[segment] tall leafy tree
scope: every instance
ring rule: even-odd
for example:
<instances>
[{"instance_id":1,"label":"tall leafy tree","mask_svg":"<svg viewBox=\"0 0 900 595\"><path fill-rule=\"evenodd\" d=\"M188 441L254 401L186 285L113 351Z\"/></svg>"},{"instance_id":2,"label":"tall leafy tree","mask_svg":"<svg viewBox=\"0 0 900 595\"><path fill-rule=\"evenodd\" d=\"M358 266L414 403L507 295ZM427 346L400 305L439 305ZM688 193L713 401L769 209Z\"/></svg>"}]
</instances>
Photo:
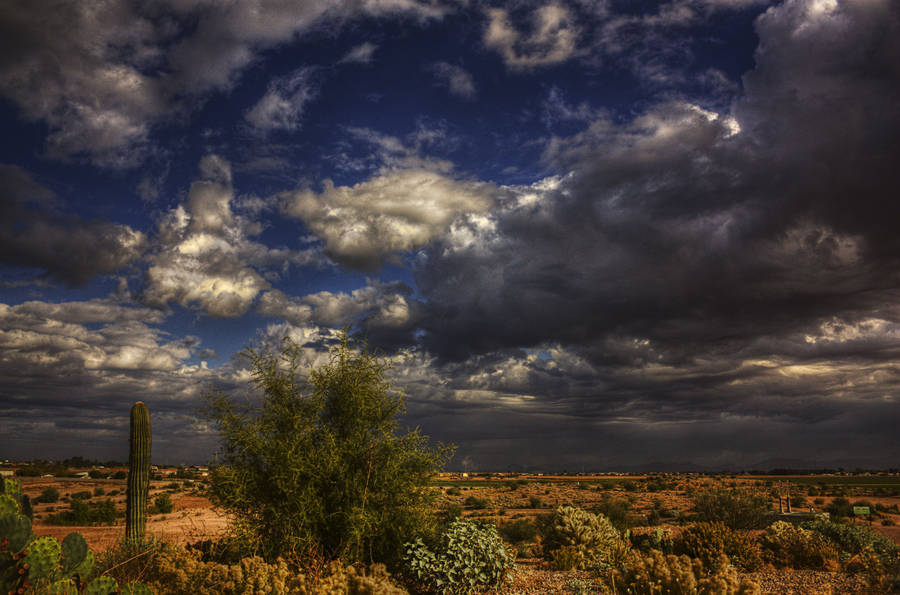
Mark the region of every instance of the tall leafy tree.
<instances>
[{"instance_id":1,"label":"tall leafy tree","mask_svg":"<svg viewBox=\"0 0 900 595\"><path fill-rule=\"evenodd\" d=\"M212 475L212 492L215 502L236 517L238 528L253 537L265 556L317 554L350 562L397 562L403 542L433 529L432 493L427 484L448 461L454 448L441 445L433 446L416 430L402 433L397 419L404 411L404 400L385 377L391 362L352 341L344 331L325 364L311 370L305 379L300 374L301 346L286 338L280 351L249 348L242 353L249 359L254 383L262 395L260 406L242 405L222 393L207 394L205 415L220 431L223 462Z\"/></svg>"}]
</instances>

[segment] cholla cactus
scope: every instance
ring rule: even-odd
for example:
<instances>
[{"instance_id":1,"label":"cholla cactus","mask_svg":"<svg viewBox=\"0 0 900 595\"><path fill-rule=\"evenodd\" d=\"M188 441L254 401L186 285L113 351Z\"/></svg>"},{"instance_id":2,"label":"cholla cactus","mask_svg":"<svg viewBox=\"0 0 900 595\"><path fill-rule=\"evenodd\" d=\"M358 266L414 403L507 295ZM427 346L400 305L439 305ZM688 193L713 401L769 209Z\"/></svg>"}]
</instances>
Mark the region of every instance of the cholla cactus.
<instances>
[{"instance_id":1,"label":"cholla cactus","mask_svg":"<svg viewBox=\"0 0 900 595\"><path fill-rule=\"evenodd\" d=\"M580 508L569 506L560 506L554 513L551 527L544 541L544 556L561 569L569 569L573 568L584 569L607 565L615 559L624 548L624 543L618 531L604 515L596 515Z\"/></svg>"},{"instance_id":2,"label":"cholla cactus","mask_svg":"<svg viewBox=\"0 0 900 595\"><path fill-rule=\"evenodd\" d=\"M717 564L715 569L707 569L698 559L692 559L687 556L665 555L655 549L645 554L634 551L629 555L622 571L613 571L610 579L618 592L627 593L631 595L656 595L663 593L670 595L759 595L760 589L757 584L747 579L741 579L735 569L729 565L726 560Z\"/></svg>"}]
</instances>

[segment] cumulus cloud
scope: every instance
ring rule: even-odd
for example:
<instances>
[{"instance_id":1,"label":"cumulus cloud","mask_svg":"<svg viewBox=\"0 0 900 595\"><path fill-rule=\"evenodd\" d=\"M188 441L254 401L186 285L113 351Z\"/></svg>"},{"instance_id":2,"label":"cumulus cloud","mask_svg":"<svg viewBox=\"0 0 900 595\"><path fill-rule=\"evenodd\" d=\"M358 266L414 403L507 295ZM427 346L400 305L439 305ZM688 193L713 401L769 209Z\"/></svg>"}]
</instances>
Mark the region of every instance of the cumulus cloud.
<instances>
[{"instance_id":1,"label":"cumulus cloud","mask_svg":"<svg viewBox=\"0 0 900 595\"><path fill-rule=\"evenodd\" d=\"M234 190L231 185L231 165L219 156L209 155L199 162L201 178L192 184L185 202L170 211L159 221L157 235L154 239L155 248L150 256L142 298L145 303L159 307L174 302L186 307L197 307L214 316L239 316L249 309L260 292L268 288L270 284L257 269L286 266L290 264L315 264L316 256L311 252L297 252L286 249L272 249L250 239L263 229L260 224L233 211Z\"/></svg>"},{"instance_id":2,"label":"cumulus cloud","mask_svg":"<svg viewBox=\"0 0 900 595\"><path fill-rule=\"evenodd\" d=\"M439 84L445 87L453 94L464 99L470 100L475 98L477 91L472 75L462 67L444 62L438 62L432 65L432 69Z\"/></svg>"},{"instance_id":3,"label":"cumulus cloud","mask_svg":"<svg viewBox=\"0 0 900 595\"><path fill-rule=\"evenodd\" d=\"M62 203L53 192L37 183L25 170L17 166L0 164L0 260L8 265L33 267L43 270L46 274L72 286L82 285L96 276L117 271L138 259L145 250L146 240L144 234L126 225L98 220L87 220L64 212Z\"/></svg>"},{"instance_id":4,"label":"cumulus cloud","mask_svg":"<svg viewBox=\"0 0 900 595\"><path fill-rule=\"evenodd\" d=\"M300 127L305 106L317 95L317 88L313 80L314 69L308 68L301 68L286 76L277 78L269 83L266 93L245 115L246 120L256 129L265 132L275 130L295 131Z\"/></svg>"},{"instance_id":5,"label":"cumulus cloud","mask_svg":"<svg viewBox=\"0 0 900 595\"><path fill-rule=\"evenodd\" d=\"M424 310L422 303L412 297L412 289L401 282L383 283L370 280L367 285L349 292L336 292L322 291L300 297L291 297L278 290L267 291L260 298L257 310L265 316L280 318L293 325L305 325L314 324L325 328L337 329L352 326L370 342L380 347L392 349L399 345L413 344L413 336Z\"/></svg>"},{"instance_id":6,"label":"cumulus cloud","mask_svg":"<svg viewBox=\"0 0 900 595\"><path fill-rule=\"evenodd\" d=\"M393 254L417 250L444 233L459 216L486 211L491 203L491 186L483 183L456 179L427 169L415 168L388 171L352 186L335 186L327 179L323 191L299 190L284 197L284 212L289 216L301 219L310 230L323 240L329 256L344 265L361 270L376 270L385 258Z\"/></svg>"},{"instance_id":7,"label":"cumulus cloud","mask_svg":"<svg viewBox=\"0 0 900 595\"><path fill-rule=\"evenodd\" d=\"M483 42L487 48L497 51L501 56L508 67L515 70L523 70L560 63L572 58L578 52L577 43L580 31L568 9L563 5L554 3L543 6L533 11L531 15L531 30L524 34L513 25L508 11L499 7L487 10L488 24L483 36Z\"/></svg>"}]
</instances>

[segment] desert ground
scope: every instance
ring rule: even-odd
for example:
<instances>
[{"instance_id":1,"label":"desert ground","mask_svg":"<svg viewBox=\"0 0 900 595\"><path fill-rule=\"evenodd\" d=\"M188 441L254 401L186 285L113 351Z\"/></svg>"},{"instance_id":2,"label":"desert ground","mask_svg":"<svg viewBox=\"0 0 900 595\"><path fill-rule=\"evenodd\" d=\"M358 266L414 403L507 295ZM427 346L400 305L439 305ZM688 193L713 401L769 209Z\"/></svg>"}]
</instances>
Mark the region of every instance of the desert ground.
<instances>
[{"instance_id":1,"label":"desert ground","mask_svg":"<svg viewBox=\"0 0 900 595\"><path fill-rule=\"evenodd\" d=\"M752 487L771 494L773 511L778 511L776 493L789 491L800 504L794 511L824 510L834 498L844 497L852 501L864 500L882 509L873 517L854 521L864 523L900 544L900 477L888 475L862 476L791 476L667 474L638 475L584 475L502 474L482 475L444 474L433 483L438 511L454 510L463 516L493 519L500 526L522 519L534 519L565 503L591 510L619 515L635 534L665 529L674 537L688 525L693 493L715 487ZM161 493L169 493L174 508L171 513L149 515L147 532L164 540L185 544L220 536L229 530L230 518L214 507L205 493L205 483L166 479L151 482L150 502ZM78 492L103 493L88 501L111 499L120 513L124 512L126 480L74 478L21 478L24 491L35 500L48 486L58 490L61 500L54 504L35 504L34 533L61 538L73 530L82 533L95 551L101 551L124 537L124 522L120 517L112 526L61 526L48 523L49 515L69 508L65 501ZM849 574L818 571L767 571L748 574L768 593L846 593L863 592L862 580ZM520 548L517 577L509 593L575 592L587 582L586 573L549 571L526 548Z\"/></svg>"}]
</instances>

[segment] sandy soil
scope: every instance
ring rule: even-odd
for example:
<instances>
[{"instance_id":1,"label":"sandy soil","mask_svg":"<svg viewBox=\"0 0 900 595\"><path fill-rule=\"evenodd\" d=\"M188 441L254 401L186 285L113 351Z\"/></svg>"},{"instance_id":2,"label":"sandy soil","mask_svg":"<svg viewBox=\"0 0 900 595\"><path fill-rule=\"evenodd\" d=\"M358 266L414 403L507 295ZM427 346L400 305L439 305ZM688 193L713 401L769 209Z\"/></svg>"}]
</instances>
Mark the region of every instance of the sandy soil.
<instances>
[{"instance_id":1,"label":"sandy soil","mask_svg":"<svg viewBox=\"0 0 900 595\"><path fill-rule=\"evenodd\" d=\"M215 537L224 533L230 524L229 518L214 508L205 496L183 491L170 494L173 505L173 513L149 516L147 527L148 534L170 541L183 544ZM61 501L54 504L34 504L35 514L40 516L33 524L34 533L38 536L50 535L61 539L70 532L76 531L82 534L94 551L102 551L124 537L124 521L120 518L114 526L56 526L46 524L46 517L54 511L64 510L69 506ZM34 499L46 488L55 487L62 497L82 491L93 492L95 488L102 488L106 494L91 499L96 501L108 498L114 501L118 510L124 511L126 480L93 480L62 478L21 478L24 492ZM150 500L166 490L162 488L171 481L155 481L151 483Z\"/></svg>"}]
</instances>

